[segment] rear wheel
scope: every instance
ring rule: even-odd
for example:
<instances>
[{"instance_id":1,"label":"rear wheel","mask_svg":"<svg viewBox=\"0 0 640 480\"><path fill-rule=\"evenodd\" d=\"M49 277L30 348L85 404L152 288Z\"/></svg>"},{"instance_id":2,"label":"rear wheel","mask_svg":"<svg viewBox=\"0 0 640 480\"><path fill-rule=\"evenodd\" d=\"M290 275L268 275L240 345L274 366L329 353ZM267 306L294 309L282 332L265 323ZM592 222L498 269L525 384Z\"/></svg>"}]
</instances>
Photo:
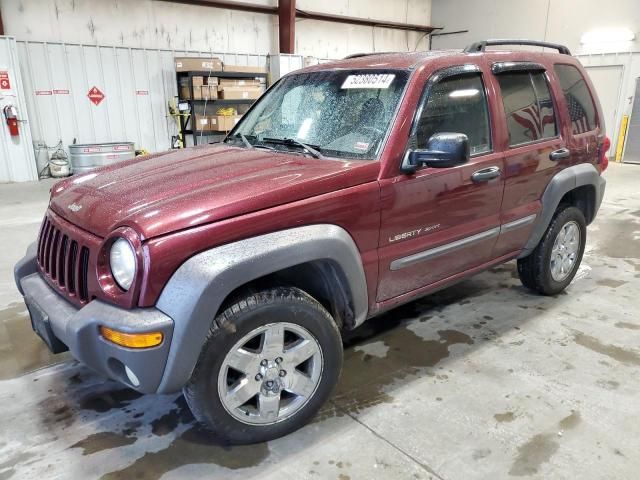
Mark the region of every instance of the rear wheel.
<instances>
[{"instance_id":1,"label":"rear wheel","mask_svg":"<svg viewBox=\"0 0 640 480\"><path fill-rule=\"evenodd\" d=\"M518 260L518 272L523 285L544 295L551 295L559 293L569 285L578 270L584 251L586 239L586 222L582 211L572 206L564 205L559 207L542 239L536 248L529 256Z\"/></svg>"},{"instance_id":2,"label":"rear wheel","mask_svg":"<svg viewBox=\"0 0 640 480\"><path fill-rule=\"evenodd\" d=\"M193 374L184 391L188 403L196 418L222 440L231 443L253 443L273 439L295 430L307 423L327 399L338 379L342 363L342 344L340 334L331 316L317 301L297 288L283 288L272 289L247 296L227 308L216 320L208 336Z\"/></svg>"}]
</instances>

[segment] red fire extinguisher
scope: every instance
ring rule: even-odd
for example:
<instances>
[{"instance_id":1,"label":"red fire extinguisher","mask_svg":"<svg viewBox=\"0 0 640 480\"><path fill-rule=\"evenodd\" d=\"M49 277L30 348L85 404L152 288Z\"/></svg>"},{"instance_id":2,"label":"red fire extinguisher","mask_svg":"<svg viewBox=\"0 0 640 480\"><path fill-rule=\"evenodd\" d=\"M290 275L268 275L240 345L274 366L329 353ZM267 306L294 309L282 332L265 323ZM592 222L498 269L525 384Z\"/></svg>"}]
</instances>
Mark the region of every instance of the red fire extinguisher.
<instances>
[{"instance_id":1,"label":"red fire extinguisher","mask_svg":"<svg viewBox=\"0 0 640 480\"><path fill-rule=\"evenodd\" d=\"M11 136L19 136L18 121L17 114L17 110L15 106L11 105L6 105L3 109L3 111L9 131Z\"/></svg>"}]
</instances>

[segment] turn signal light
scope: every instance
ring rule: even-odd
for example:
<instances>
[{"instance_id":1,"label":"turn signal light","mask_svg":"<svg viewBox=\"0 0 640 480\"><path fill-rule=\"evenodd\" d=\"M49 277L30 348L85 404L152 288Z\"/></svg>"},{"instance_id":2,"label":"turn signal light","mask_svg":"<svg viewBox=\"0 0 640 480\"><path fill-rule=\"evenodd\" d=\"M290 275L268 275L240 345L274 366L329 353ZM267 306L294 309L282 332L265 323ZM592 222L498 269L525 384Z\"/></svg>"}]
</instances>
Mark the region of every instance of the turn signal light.
<instances>
[{"instance_id":1,"label":"turn signal light","mask_svg":"<svg viewBox=\"0 0 640 480\"><path fill-rule=\"evenodd\" d=\"M126 333L117 331L104 326L100 326L99 330L102 337L107 340L117 345L129 348L134 348L138 349L154 347L162 343L163 339L163 335L161 332L139 333Z\"/></svg>"}]
</instances>

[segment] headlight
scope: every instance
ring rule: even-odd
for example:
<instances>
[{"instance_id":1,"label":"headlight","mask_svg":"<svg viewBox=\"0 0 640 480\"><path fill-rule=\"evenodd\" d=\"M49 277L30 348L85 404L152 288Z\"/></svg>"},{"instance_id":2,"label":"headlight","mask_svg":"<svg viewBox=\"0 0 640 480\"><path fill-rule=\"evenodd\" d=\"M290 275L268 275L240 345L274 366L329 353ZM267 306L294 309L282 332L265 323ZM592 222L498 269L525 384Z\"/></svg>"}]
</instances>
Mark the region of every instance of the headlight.
<instances>
[{"instance_id":1,"label":"headlight","mask_svg":"<svg viewBox=\"0 0 640 480\"><path fill-rule=\"evenodd\" d=\"M110 266L113 277L119 286L127 291L131 286L135 275L136 267L136 256L133 248L129 242L123 238L119 238L112 244L110 252Z\"/></svg>"}]
</instances>

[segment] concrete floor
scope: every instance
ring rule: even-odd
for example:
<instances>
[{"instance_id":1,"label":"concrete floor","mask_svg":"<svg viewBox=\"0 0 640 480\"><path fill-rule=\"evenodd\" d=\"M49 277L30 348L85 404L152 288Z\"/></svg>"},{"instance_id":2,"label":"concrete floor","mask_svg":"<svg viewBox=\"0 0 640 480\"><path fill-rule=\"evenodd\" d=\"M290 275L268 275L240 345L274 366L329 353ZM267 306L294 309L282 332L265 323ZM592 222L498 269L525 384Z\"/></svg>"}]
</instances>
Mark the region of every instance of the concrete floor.
<instances>
[{"instance_id":1,"label":"concrete floor","mask_svg":"<svg viewBox=\"0 0 640 480\"><path fill-rule=\"evenodd\" d=\"M581 269L567 292L551 299L534 295L521 288L513 262L479 275L435 295L400 308L366 324L347 340L344 374L334 397L312 424L289 436L266 444L229 448L216 445L197 430L181 396L143 396L102 378L65 356L51 356L30 329L26 312L12 281L11 267L34 237L47 202L48 183L0 186L0 221L3 253L0 268L0 479L85 478L124 479L231 478L440 479L491 479L515 477L566 479L636 479L640 470L640 428L638 403L640 380L640 166L613 164L607 172L608 190L599 217L589 229L588 245Z\"/></svg>"}]
</instances>

